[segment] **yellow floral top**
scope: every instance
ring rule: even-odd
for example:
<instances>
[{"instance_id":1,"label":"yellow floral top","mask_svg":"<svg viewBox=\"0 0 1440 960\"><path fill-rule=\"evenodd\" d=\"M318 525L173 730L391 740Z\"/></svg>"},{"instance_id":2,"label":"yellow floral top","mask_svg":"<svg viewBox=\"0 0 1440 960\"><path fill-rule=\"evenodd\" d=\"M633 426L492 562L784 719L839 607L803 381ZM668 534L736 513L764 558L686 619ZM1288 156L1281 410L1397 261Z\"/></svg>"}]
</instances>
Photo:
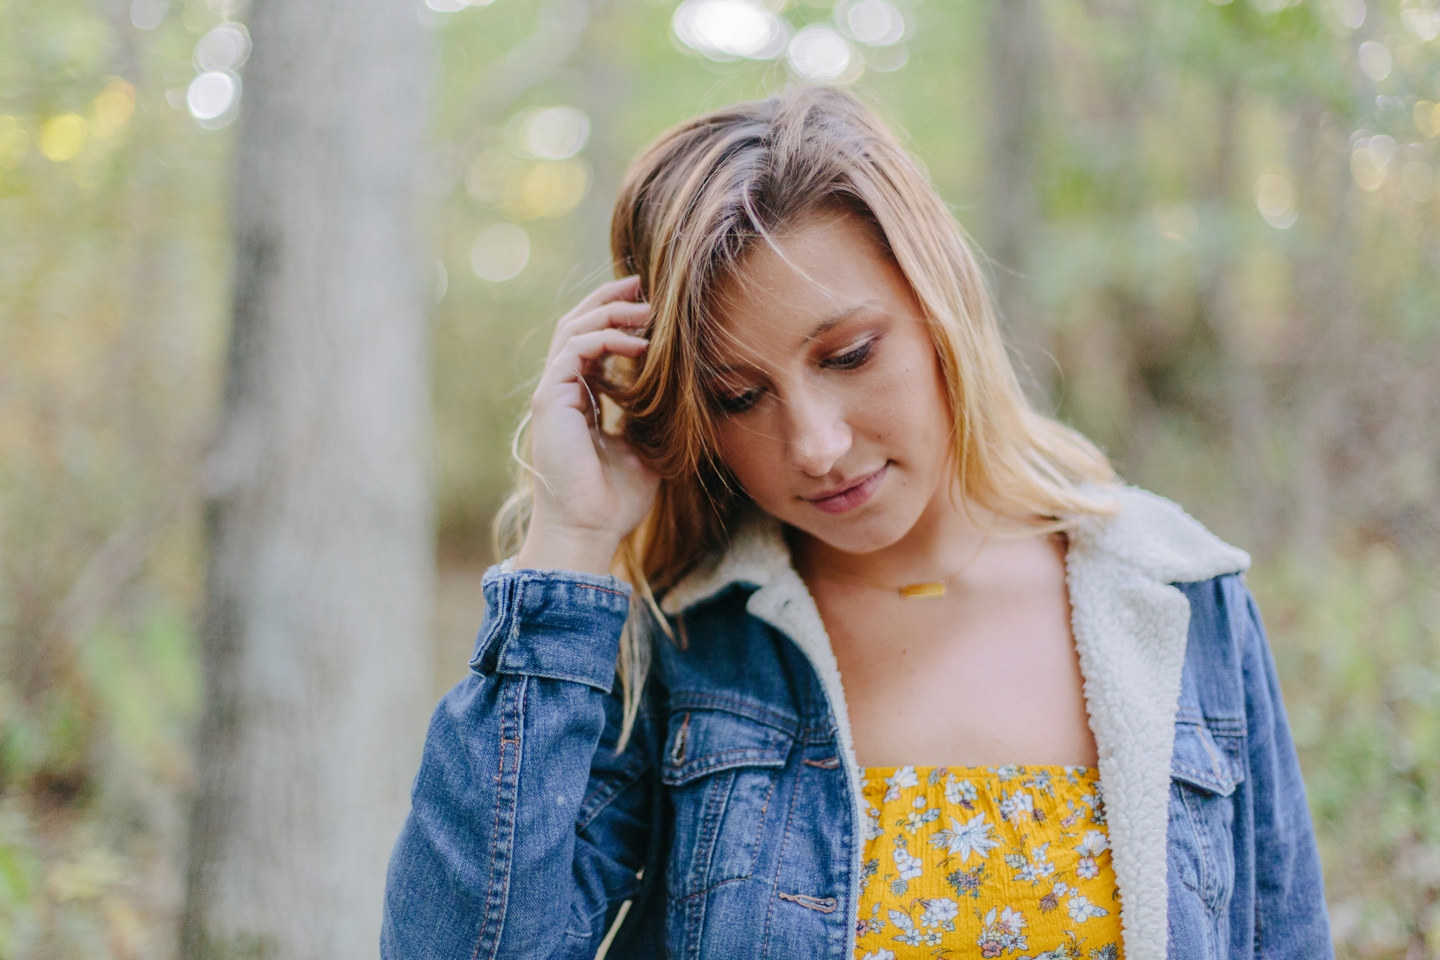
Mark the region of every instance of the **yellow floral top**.
<instances>
[{"instance_id":1,"label":"yellow floral top","mask_svg":"<svg viewBox=\"0 0 1440 960\"><path fill-rule=\"evenodd\" d=\"M856 952L856 960L909 960L913 958L1003 958L1017 960L1121 960L1120 911L1097 772L1082 766L867 768L862 793L869 809Z\"/></svg>"}]
</instances>

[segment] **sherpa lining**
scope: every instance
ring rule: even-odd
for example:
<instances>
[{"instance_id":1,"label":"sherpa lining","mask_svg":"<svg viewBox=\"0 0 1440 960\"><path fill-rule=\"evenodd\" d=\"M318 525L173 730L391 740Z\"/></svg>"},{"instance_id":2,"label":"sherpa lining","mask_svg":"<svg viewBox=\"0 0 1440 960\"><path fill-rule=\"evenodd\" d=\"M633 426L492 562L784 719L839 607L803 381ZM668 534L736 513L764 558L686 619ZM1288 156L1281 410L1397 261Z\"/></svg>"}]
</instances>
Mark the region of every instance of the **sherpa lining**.
<instances>
[{"instance_id":1,"label":"sherpa lining","mask_svg":"<svg viewBox=\"0 0 1440 960\"><path fill-rule=\"evenodd\" d=\"M1167 831L1171 756L1189 619L1189 603L1173 583L1201 581L1249 568L1250 556L1218 539L1173 502L1135 487L1105 489L1121 509L1114 517L1085 517L1070 533L1066 562L1073 632L1080 663L1090 726L1096 741L1114 866L1121 903L1124 953L1128 960L1164 960L1167 946ZM724 556L688 576L664 597L661 608L672 615L712 597L733 583L746 583L759 588L748 598L747 611L786 634L805 653L821 680L835 716L858 825L865 821L858 766L839 669L815 601L794 569L777 520L756 516L738 530ZM850 912L854 911L858 891L860 844L855 842Z\"/></svg>"}]
</instances>

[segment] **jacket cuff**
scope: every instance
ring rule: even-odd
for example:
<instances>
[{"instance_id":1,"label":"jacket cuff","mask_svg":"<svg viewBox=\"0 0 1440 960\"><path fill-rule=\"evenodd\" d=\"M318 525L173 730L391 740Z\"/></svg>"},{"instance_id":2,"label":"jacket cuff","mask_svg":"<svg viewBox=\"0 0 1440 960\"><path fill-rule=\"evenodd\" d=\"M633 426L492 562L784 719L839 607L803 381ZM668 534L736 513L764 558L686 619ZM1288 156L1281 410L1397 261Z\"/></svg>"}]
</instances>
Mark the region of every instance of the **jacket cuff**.
<instances>
[{"instance_id":1,"label":"jacket cuff","mask_svg":"<svg viewBox=\"0 0 1440 960\"><path fill-rule=\"evenodd\" d=\"M481 583L488 605L470 668L479 675L518 674L583 683L609 694L614 684L620 635L628 615L631 586L614 577L553 570L514 570L510 561L488 569Z\"/></svg>"}]
</instances>

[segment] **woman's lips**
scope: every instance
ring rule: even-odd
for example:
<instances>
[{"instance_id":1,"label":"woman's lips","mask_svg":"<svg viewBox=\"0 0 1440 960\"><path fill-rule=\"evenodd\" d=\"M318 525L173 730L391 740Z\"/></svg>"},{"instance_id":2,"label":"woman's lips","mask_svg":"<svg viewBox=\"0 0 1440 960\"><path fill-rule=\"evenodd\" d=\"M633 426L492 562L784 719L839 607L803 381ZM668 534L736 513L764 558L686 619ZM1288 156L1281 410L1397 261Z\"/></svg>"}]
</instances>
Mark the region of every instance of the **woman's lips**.
<instances>
[{"instance_id":1,"label":"woman's lips","mask_svg":"<svg viewBox=\"0 0 1440 960\"><path fill-rule=\"evenodd\" d=\"M806 499L821 511L832 514L839 514L861 506L870 499L888 470L888 462L875 472L856 483L837 492L819 497Z\"/></svg>"}]
</instances>

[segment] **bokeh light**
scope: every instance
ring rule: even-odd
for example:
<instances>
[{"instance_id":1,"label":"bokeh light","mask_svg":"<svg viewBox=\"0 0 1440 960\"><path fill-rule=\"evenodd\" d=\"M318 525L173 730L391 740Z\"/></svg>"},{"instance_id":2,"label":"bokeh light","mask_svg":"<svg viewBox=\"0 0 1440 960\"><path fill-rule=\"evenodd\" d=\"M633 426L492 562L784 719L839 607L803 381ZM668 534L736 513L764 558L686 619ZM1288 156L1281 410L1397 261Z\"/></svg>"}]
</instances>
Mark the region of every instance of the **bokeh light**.
<instances>
[{"instance_id":1,"label":"bokeh light","mask_svg":"<svg viewBox=\"0 0 1440 960\"><path fill-rule=\"evenodd\" d=\"M588 116L582 111L572 107L558 106L523 111L511 119L506 129L506 141L512 152L521 157L533 159L563 160L573 156L583 149L589 137L590 123Z\"/></svg>"},{"instance_id":2,"label":"bokeh light","mask_svg":"<svg viewBox=\"0 0 1440 960\"><path fill-rule=\"evenodd\" d=\"M849 2L843 1L835 7L835 20L854 40L872 46L882 47L894 45L904 38L906 30L905 20L899 9L887 0L856 0Z\"/></svg>"},{"instance_id":3,"label":"bokeh light","mask_svg":"<svg viewBox=\"0 0 1440 960\"><path fill-rule=\"evenodd\" d=\"M236 71L245 63L251 53L251 41L247 29L240 23L228 22L214 27L196 43L193 53L194 64L199 71Z\"/></svg>"},{"instance_id":4,"label":"bokeh light","mask_svg":"<svg viewBox=\"0 0 1440 960\"><path fill-rule=\"evenodd\" d=\"M1421 40L1426 42L1436 39L1440 34L1440 10L1416 6L1401 10L1401 19L1406 30Z\"/></svg>"},{"instance_id":5,"label":"bokeh light","mask_svg":"<svg viewBox=\"0 0 1440 960\"><path fill-rule=\"evenodd\" d=\"M238 103L241 91L239 78L227 71L211 70L200 74L191 81L186 92L186 104L193 117L203 125L212 128L223 126L233 118L234 108Z\"/></svg>"},{"instance_id":6,"label":"bokeh light","mask_svg":"<svg viewBox=\"0 0 1440 960\"><path fill-rule=\"evenodd\" d=\"M1358 53L1358 59L1362 70L1371 80L1379 82L1387 78L1392 70L1393 58L1388 48L1382 43L1375 41L1368 41L1360 45Z\"/></svg>"},{"instance_id":7,"label":"bokeh light","mask_svg":"<svg viewBox=\"0 0 1440 960\"><path fill-rule=\"evenodd\" d=\"M1424 137L1433 138L1440 136L1440 104L1424 100L1416 101L1412 111L1415 127Z\"/></svg>"},{"instance_id":8,"label":"bokeh light","mask_svg":"<svg viewBox=\"0 0 1440 960\"><path fill-rule=\"evenodd\" d=\"M49 118L41 127L39 142L41 152L50 160L56 162L68 161L78 153L84 144L88 134L87 126L83 118L73 113L66 113Z\"/></svg>"},{"instance_id":9,"label":"bokeh light","mask_svg":"<svg viewBox=\"0 0 1440 960\"><path fill-rule=\"evenodd\" d=\"M1372 192L1378 190L1385 181L1389 165L1398 149L1396 141L1388 135L1381 134L1375 136L1357 139L1352 147L1351 162L1351 171L1356 182L1362 189Z\"/></svg>"},{"instance_id":10,"label":"bokeh light","mask_svg":"<svg viewBox=\"0 0 1440 960\"><path fill-rule=\"evenodd\" d=\"M1364 0L1337 0L1335 8L1342 26L1351 30L1359 29L1364 23L1368 12Z\"/></svg>"},{"instance_id":11,"label":"bokeh light","mask_svg":"<svg viewBox=\"0 0 1440 960\"><path fill-rule=\"evenodd\" d=\"M528 171L520 182L518 196L519 208L516 212L523 219L562 217L575 208L587 193L591 179L588 165L577 159L537 164Z\"/></svg>"},{"instance_id":12,"label":"bokeh light","mask_svg":"<svg viewBox=\"0 0 1440 960\"><path fill-rule=\"evenodd\" d=\"M789 65L796 75L807 80L821 82L845 79L855 57L849 42L835 30L823 25L813 24L798 31L789 45L787 56Z\"/></svg>"},{"instance_id":13,"label":"bokeh light","mask_svg":"<svg viewBox=\"0 0 1440 960\"><path fill-rule=\"evenodd\" d=\"M130 21L138 29L144 31L153 30L163 22L168 12L170 5L166 0L132 0L130 8Z\"/></svg>"},{"instance_id":14,"label":"bokeh light","mask_svg":"<svg viewBox=\"0 0 1440 960\"><path fill-rule=\"evenodd\" d=\"M744 59L772 59L785 52L790 29L785 21L760 4L751 0L686 0L677 9L672 19L672 29L676 38L685 46L711 59L722 61Z\"/></svg>"},{"instance_id":15,"label":"bokeh light","mask_svg":"<svg viewBox=\"0 0 1440 960\"><path fill-rule=\"evenodd\" d=\"M1278 229L1287 229L1295 223L1298 216L1296 208L1294 189L1289 179L1278 174L1266 174L1259 177L1255 186L1255 201L1258 210L1267 223Z\"/></svg>"},{"instance_id":16,"label":"bokeh light","mask_svg":"<svg viewBox=\"0 0 1440 960\"><path fill-rule=\"evenodd\" d=\"M425 5L429 10L437 13L448 14L457 13L471 7L482 7L489 6L494 0L425 0Z\"/></svg>"},{"instance_id":17,"label":"bokeh light","mask_svg":"<svg viewBox=\"0 0 1440 960\"><path fill-rule=\"evenodd\" d=\"M511 223L499 223L483 229L476 237L471 248L471 267L477 277L488 282L499 283L511 280L522 272L529 261L531 250L529 236L522 226Z\"/></svg>"},{"instance_id":18,"label":"bokeh light","mask_svg":"<svg viewBox=\"0 0 1440 960\"><path fill-rule=\"evenodd\" d=\"M92 102L92 117L90 123L90 132L98 138L108 138L123 127L131 117L135 108L135 92L133 86L126 81L117 79L111 82Z\"/></svg>"}]
</instances>

